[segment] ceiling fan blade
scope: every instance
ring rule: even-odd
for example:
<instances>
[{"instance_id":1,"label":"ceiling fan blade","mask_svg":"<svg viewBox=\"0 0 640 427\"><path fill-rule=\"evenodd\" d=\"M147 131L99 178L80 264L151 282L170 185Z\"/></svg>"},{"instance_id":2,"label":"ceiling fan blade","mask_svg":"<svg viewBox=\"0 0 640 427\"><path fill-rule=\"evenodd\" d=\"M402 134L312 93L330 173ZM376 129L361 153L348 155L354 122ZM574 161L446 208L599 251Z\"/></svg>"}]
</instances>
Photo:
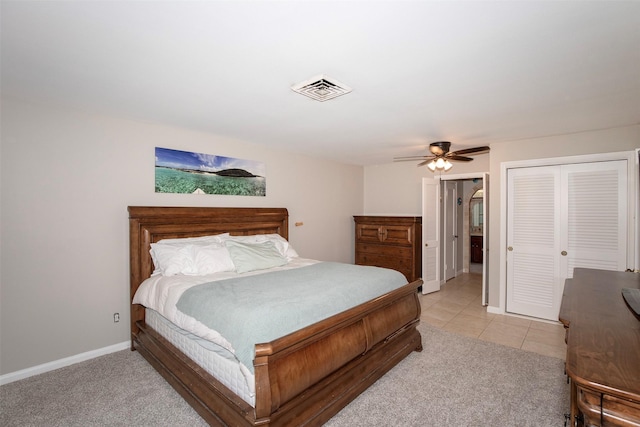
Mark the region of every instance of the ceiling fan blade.
<instances>
[{"instance_id":1,"label":"ceiling fan blade","mask_svg":"<svg viewBox=\"0 0 640 427\"><path fill-rule=\"evenodd\" d=\"M423 160L431 158L429 157L431 156L427 156L421 155L423 156L416 156L400 157L396 157L392 160L395 161L408 161Z\"/></svg>"},{"instance_id":2,"label":"ceiling fan blade","mask_svg":"<svg viewBox=\"0 0 640 427\"><path fill-rule=\"evenodd\" d=\"M491 148L487 146L483 146L481 147L477 147L466 149L458 150L454 152L453 152L449 154L456 155L461 155L478 154L484 152L488 152Z\"/></svg>"},{"instance_id":3,"label":"ceiling fan blade","mask_svg":"<svg viewBox=\"0 0 640 427\"><path fill-rule=\"evenodd\" d=\"M453 161L470 161L474 160L473 158L469 157L460 156L452 154L452 155L445 156L445 159Z\"/></svg>"},{"instance_id":4,"label":"ceiling fan blade","mask_svg":"<svg viewBox=\"0 0 640 427\"><path fill-rule=\"evenodd\" d=\"M418 160L422 161L417 166L422 166L440 158L447 160L468 162L473 160L473 158L464 156L462 155L469 155L481 153L490 151L490 147L486 146L464 149L452 152L449 151L451 143L448 141L438 141L430 144L429 149L431 155L397 157L393 158L394 162L399 161L414 161Z\"/></svg>"}]
</instances>

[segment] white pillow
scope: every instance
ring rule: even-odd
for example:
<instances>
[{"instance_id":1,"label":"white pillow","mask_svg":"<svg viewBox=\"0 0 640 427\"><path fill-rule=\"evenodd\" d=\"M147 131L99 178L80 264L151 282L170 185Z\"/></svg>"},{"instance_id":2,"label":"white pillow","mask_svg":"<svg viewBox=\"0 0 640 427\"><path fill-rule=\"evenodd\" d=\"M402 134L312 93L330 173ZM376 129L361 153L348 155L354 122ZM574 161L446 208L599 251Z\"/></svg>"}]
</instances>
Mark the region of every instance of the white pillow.
<instances>
[{"instance_id":1,"label":"white pillow","mask_svg":"<svg viewBox=\"0 0 640 427\"><path fill-rule=\"evenodd\" d=\"M253 244L267 242L272 242L279 253L288 260L299 256L287 240L278 234L267 234L243 236L230 236L229 232L224 234L187 238L164 239L152 244L150 252L155 268L153 275L160 274L167 276L171 276L179 274L190 275L204 275L227 271L235 271L236 267L230 255L227 247L222 242L232 241Z\"/></svg>"},{"instance_id":2,"label":"white pillow","mask_svg":"<svg viewBox=\"0 0 640 427\"><path fill-rule=\"evenodd\" d=\"M229 255L227 248L220 243L214 243L201 240L194 243L157 243L151 244L151 254L156 270L154 274L160 273L165 276L170 276L178 274L191 275L202 275L211 274L224 271L233 271L235 267Z\"/></svg>"},{"instance_id":3,"label":"white pillow","mask_svg":"<svg viewBox=\"0 0 640 427\"><path fill-rule=\"evenodd\" d=\"M202 236L198 237L180 238L167 239L163 239L157 242L159 244L186 244L191 243L195 244L208 243L222 243L224 239L230 237L229 233L222 233L222 234Z\"/></svg>"},{"instance_id":4,"label":"white pillow","mask_svg":"<svg viewBox=\"0 0 640 427\"><path fill-rule=\"evenodd\" d=\"M273 241L266 241L254 243L250 243L233 240L227 240L225 243L237 272L242 273L285 265L288 261L286 257L282 255L276 246Z\"/></svg>"},{"instance_id":5,"label":"white pillow","mask_svg":"<svg viewBox=\"0 0 640 427\"><path fill-rule=\"evenodd\" d=\"M177 245L153 243L150 251L155 267L154 274L160 273L165 276L172 276L178 274L188 274L193 270L191 258L191 245Z\"/></svg>"},{"instance_id":6,"label":"white pillow","mask_svg":"<svg viewBox=\"0 0 640 427\"><path fill-rule=\"evenodd\" d=\"M277 248L282 249L282 254L288 258L288 259L295 258L299 257L298 253L295 250L291 245L285 238L278 234L269 234L264 236L269 240L274 241Z\"/></svg>"},{"instance_id":7,"label":"white pillow","mask_svg":"<svg viewBox=\"0 0 640 427\"><path fill-rule=\"evenodd\" d=\"M272 241L280 253L288 259L299 257L298 253L294 249L287 240L278 234L257 234L259 235L237 236L228 236L222 237L222 241L234 241L246 243L258 243L268 241Z\"/></svg>"},{"instance_id":8,"label":"white pillow","mask_svg":"<svg viewBox=\"0 0 640 427\"><path fill-rule=\"evenodd\" d=\"M235 266L230 256L228 249L223 244L214 244L216 245L198 246L194 246L193 252L193 259L195 270L195 275L204 275L235 270Z\"/></svg>"}]
</instances>

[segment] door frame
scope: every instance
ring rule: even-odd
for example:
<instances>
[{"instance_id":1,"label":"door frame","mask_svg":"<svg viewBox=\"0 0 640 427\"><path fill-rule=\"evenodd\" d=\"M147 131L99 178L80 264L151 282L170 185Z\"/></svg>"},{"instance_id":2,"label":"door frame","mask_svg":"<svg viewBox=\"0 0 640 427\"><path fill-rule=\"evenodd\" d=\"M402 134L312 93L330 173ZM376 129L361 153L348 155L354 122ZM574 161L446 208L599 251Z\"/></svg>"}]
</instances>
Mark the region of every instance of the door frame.
<instances>
[{"instance_id":1,"label":"door frame","mask_svg":"<svg viewBox=\"0 0 640 427\"><path fill-rule=\"evenodd\" d=\"M483 215L484 219L483 248L483 262L482 285L482 306L488 306L489 292L488 284L489 276L489 214L489 172L474 172L474 173L443 175L434 178L439 181L447 181L451 180L456 181L461 180L480 179L483 183ZM442 227L439 226L439 234L442 235Z\"/></svg>"},{"instance_id":2,"label":"door frame","mask_svg":"<svg viewBox=\"0 0 640 427\"><path fill-rule=\"evenodd\" d=\"M443 201L444 211L443 226L441 232L444 251L444 276L443 281L445 282L457 276L457 268L458 244L457 240L459 233L457 229L457 217L456 200L458 196L457 191L457 183L445 179L443 195L445 200ZM454 194L450 197L449 190ZM451 236L445 235L451 231Z\"/></svg>"},{"instance_id":3,"label":"door frame","mask_svg":"<svg viewBox=\"0 0 640 427\"><path fill-rule=\"evenodd\" d=\"M640 265L636 264L636 243L640 233L636 225L636 219L638 207L637 201L640 197L638 193L640 188L637 151L624 151L622 152L605 153L560 157L504 162L500 164L500 228L499 265L500 276L499 283L499 307L488 306L488 312L502 314L506 313L507 283L507 221L508 217L507 206L507 192L508 188L507 173L509 169L517 168L543 166L554 166L567 164L588 163L617 160L626 160L628 165L627 172L627 195L628 199L627 208L628 235L627 244L627 267L633 269L639 269Z\"/></svg>"},{"instance_id":4,"label":"door frame","mask_svg":"<svg viewBox=\"0 0 640 427\"><path fill-rule=\"evenodd\" d=\"M634 272L640 272L640 148L635 150L634 160L635 166L635 178L634 178L636 185L636 206L635 211L636 215L636 219L635 252L635 261ZM630 199L630 205L632 202Z\"/></svg>"}]
</instances>

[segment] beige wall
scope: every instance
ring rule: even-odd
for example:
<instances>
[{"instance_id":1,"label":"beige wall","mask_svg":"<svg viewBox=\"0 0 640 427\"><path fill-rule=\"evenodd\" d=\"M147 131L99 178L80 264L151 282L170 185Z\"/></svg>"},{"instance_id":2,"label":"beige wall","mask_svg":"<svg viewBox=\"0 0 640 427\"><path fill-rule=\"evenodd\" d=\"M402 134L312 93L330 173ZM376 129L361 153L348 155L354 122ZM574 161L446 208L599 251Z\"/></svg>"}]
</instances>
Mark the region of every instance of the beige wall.
<instances>
[{"instance_id":1,"label":"beige wall","mask_svg":"<svg viewBox=\"0 0 640 427\"><path fill-rule=\"evenodd\" d=\"M422 183L422 177L433 177L441 173L434 174L426 166L417 167L418 162L398 162L381 165L367 166L364 169L365 184L364 205L364 213L370 215L421 215L422 211L421 203ZM473 162L455 162L453 168L442 176L489 172L489 154L483 154L475 157Z\"/></svg>"},{"instance_id":2,"label":"beige wall","mask_svg":"<svg viewBox=\"0 0 640 427\"><path fill-rule=\"evenodd\" d=\"M500 166L502 162L624 151L630 151L640 147L640 126L629 127L560 136L491 144L491 153L478 156L472 163L454 163L454 167L446 174L462 175L479 172L490 172L490 197L489 209L490 213L488 242L490 253L488 286L489 290L489 305L493 308L500 307L500 275L501 265L499 255L499 246L501 233L500 200ZM421 215L421 182L423 177L430 177L434 175L425 167L417 168L414 162L401 162L382 165L365 167L364 172L365 181L364 210L366 214Z\"/></svg>"},{"instance_id":3,"label":"beige wall","mask_svg":"<svg viewBox=\"0 0 640 427\"><path fill-rule=\"evenodd\" d=\"M301 256L315 259L353 262L353 215L363 213L363 168L266 149L259 145L220 136L171 127L67 110L55 107L36 106L5 99L2 104L1 165L1 247L0 375L128 341L129 337L128 232L127 205L287 207L290 214L290 240ZM154 150L155 146L263 161L267 167L267 197L262 197L159 194L154 193ZM121 314L120 323L112 322L115 311ZM303 226L295 227L294 222L304 222Z\"/></svg>"}]
</instances>

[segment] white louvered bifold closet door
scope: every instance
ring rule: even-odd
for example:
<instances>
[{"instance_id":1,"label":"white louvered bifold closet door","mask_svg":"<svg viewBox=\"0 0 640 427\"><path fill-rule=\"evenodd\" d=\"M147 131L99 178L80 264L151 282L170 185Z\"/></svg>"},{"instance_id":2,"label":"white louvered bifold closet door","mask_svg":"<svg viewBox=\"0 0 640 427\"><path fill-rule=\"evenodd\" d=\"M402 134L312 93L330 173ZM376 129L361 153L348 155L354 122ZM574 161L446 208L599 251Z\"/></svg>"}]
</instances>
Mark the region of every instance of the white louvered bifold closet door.
<instances>
[{"instance_id":1,"label":"white louvered bifold closet door","mask_svg":"<svg viewBox=\"0 0 640 427\"><path fill-rule=\"evenodd\" d=\"M561 271L565 277L573 278L573 267L580 267L620 271L624 271L626 267L627 222L627 178L626 161L611 161L610 162L579 164L564 166L562 170L563 180L568 184L562 187L568 192L562 195L562 199L566 201L566 217L561 220L563 224L567 224L566 231L563 235L562 249L568 254L561 258Z\"/></svg>"},{"instance_id":2,"label":"white louvered bifold closet door","mask_svg":"<svg viewBox=\"0 0 640 427\"><path fill-rule=\"evenodd\" d=\"M560 168L554 167L539 167L508 170L508 197L507 278L507 311L543 318L552 318L557 311L558 292L560 237L560 192L555 190L559 188L560 176Z\"/></svg>"},{"instance_id":3,"label":"white louvered bifold closet door","mask_svg":"<svg viewBox=\"0 0 640 427\"><path fill-rule=\"evenodd\" d=\"M627 201L626 161L602 162L512 169L508 169L507 271L507 311L557 321L565 278L572 277L574 267L583 267L623 271L626 265Z\"/></svg>"}]
</instances>

